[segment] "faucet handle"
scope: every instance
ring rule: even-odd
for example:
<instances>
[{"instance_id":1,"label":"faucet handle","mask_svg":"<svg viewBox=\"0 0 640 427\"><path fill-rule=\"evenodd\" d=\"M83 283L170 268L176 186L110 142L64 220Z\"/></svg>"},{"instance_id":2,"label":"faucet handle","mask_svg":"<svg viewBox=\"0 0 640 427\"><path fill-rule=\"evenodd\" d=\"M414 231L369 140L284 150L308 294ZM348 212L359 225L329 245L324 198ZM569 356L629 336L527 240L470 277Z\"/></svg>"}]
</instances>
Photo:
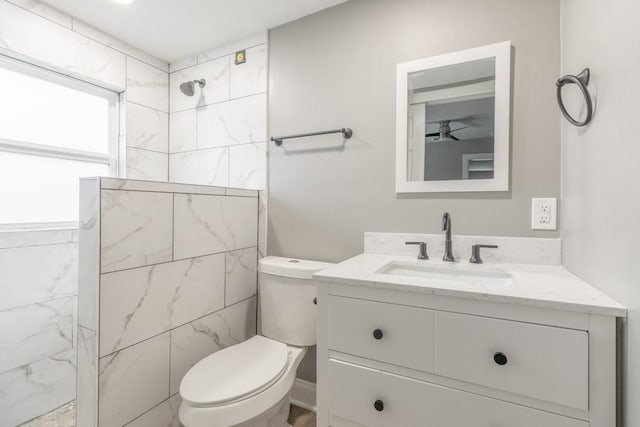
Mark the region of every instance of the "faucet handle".
<instances>
[{"instance_id":1,"label":"faucet handle","mask_svg":"<svg viewBox=\"0 0 640 427\"><path fill-rule=\"evenodd\" d=\"M483 262L480 256L480 249L483 248L490 248L494 249L499 247L497 245L475 244L473 245L472 246L472 254L469 262L472 263L479 264L483 263Z\"/></svg>"},{"instance_id":2,"label":"faucet handle","mask_svg":"<svg viewBox=\"0 0 640 427\"><path fill-rule=\"evenodd\" d=\"M418 245L419 247L418 259L424 260L428 260L429 258L427 252L427 244L426 242L418 241L409 241L404 243L407 245Z\"/></svg>"}]
</instances>

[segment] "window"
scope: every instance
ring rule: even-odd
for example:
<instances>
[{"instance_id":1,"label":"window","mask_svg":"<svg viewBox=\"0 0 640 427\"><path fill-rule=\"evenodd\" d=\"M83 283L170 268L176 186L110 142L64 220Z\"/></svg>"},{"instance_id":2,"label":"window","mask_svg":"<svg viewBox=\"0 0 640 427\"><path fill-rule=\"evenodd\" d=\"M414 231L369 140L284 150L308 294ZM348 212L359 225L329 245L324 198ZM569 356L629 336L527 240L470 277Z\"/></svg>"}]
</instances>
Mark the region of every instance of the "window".
<instances>
[{"instance_id":1,"label":"window","mask_svg":"<svg viewBox=\"0 0 640 427\"><path fill-rule=\"evenodd\" d=\"M21 228L27 226L49 226L70 225L78 221L79 178L87 176L117 176L118 142L118 94L81 81L17 61L0 58L0 228Z\"/></svg>"}]
</instances>

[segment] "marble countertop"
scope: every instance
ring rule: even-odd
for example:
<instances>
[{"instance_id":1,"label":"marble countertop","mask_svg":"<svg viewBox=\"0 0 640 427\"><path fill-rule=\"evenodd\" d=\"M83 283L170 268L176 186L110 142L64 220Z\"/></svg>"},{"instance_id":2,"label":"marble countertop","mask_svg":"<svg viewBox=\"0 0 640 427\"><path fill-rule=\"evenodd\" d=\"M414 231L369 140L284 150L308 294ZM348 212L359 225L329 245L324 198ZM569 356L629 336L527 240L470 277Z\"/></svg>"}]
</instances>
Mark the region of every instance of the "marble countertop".
<instances>
[{"instance_id":1,"label":"marble countertop","mask_svg":"<svg viewBox=\"0 0 640 427\"><path fill-rule=\"evenodd\" d=\"M422 261L413 256L389 255L364 253L314 274L314 278L321 282L328 282L395 290L416 292L440 296L458 297L486 301L518 304L522 305L622 317L626 317L626 308L558 265L542 265L499 263L491 264L471 264L466 261L447 263L436 259ZM482 280L442 280L420 277L378 273L390 262L429 266L454 273L468 271L490 274L509 274L515 283L510 285L490 283Z\"/></svg>"}]
</instances>

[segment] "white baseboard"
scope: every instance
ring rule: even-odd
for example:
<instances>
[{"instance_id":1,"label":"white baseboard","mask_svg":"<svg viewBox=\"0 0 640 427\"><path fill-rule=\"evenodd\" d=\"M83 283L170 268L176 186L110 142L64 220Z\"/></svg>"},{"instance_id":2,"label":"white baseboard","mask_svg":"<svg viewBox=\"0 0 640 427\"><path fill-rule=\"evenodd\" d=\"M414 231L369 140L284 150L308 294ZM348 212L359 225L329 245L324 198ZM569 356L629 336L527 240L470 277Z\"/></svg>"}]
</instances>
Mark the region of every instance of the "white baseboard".
<instances>
[{"instance_id":1,"label":"white baseboard","mask_svg":"<svg viewBox=\"0 0 640 427\"><path fill-rule=\"evenodd\" d=\"M308 381L296 378L293 387L290 400L292 404L311 411L316 412L316 384Z\"/></svg>"}]
</instances>

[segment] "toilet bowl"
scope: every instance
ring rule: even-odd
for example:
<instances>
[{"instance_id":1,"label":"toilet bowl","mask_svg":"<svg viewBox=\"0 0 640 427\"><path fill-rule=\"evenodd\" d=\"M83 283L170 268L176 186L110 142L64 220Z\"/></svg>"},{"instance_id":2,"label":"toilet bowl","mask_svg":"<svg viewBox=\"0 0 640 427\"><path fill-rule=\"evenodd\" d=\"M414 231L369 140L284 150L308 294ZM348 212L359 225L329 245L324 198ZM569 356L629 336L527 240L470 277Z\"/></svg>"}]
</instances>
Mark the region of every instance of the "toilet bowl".
<instances>
[{"instance_id":1,"label":"toilet bowl","mask_svg":"<svg viewBox=\"0 0 640 427\"><path fill-rule=\"evenodd\" d=\"M287 427L290 395L295 379L297 368L307 351L307 347L316 344L316 323L315 286L311 278L312 274L329 266L325 263L276 257L267 257L259 261L259 294L262 328L262 335L257 335L243 342L211 354L192 367L182 380L180 390L182 401L179 412L179 419L185 427Z\"/></svg>"}]
</instances>

